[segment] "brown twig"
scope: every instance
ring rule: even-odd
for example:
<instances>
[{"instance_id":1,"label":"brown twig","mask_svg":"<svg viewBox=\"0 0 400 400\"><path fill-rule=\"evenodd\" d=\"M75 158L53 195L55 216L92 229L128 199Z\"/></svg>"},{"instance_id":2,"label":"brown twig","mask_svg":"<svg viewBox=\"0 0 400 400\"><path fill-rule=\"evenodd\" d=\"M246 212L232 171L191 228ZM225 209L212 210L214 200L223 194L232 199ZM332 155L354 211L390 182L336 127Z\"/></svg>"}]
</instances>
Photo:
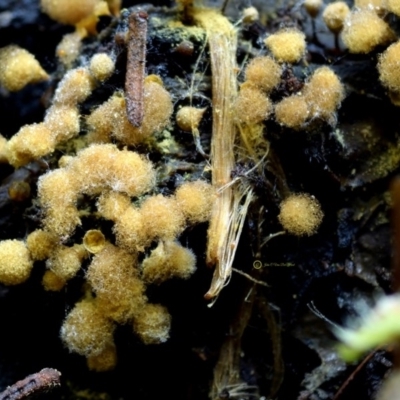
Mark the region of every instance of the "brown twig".
<instances>
[{"instance_id":1,"label":"brown twig","mask_svg":"<svg viewBox=\"0 0 400 400\"><path fill-rule=\"evenodd\" d=\"M368 354L356 368L350 375L342 385L337 392L334 397L333 400L337 400L343 393L347 387L350 383L360 371L367 363L380 348L377 348Z\"/></svg>"},{"instance_id":2,"label":"brown twig","mask_svg":"<svg viewBox=\"0 0 400 400\"><path fill-rule=\"evenodd\" d=\"M138 127L142 124L144 113L143 99L144 95L144 83L145 71L146 49L147 27L148 14L144 11L132 12L129 16L129 29L127 47L127 66L125 82L126 108L128 119L133 126Z\"/></svg>"},{"instance_id":3,"label":"brown twig","mask_svg":"<svg viewBox=\"0 0 400 400\"><path fill-rule=\"evenodd\" d=\"M22 400L27 398L31 395L41 393L54 388L60 386L60 379L61 373L55 369L49 368L43 368L40 372L30 375L8 387L7 389L0 393L0 400Z\"/></svg>"}]
</instances>

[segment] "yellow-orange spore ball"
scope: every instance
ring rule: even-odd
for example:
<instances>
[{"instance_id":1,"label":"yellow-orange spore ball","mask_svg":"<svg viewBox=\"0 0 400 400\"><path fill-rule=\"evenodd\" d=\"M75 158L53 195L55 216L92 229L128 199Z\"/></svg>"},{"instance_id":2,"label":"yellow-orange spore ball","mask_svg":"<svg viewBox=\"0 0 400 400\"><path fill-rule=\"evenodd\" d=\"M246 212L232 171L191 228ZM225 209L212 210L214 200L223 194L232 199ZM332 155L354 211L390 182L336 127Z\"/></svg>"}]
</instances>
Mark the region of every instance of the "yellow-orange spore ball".
<instances>
[{"instance_id":1,"label":"yellow-orange spore ball","mask_svg":"<svg viewBox=\"0 0 400 400\"><path fill-rule=\"evenodd\" d=\"M284 99L275 105L275 119L279 124L289 128L295 129L299 129L303 127L306 122L309 115L309 111L307 103L304 96L296 95L292 95Z\"/></svg>"},{"instance_id":2,"label":"yellow-orange spore ball","mask_svg":"<svg viewBox=\"0 0 400 400\"><path fill-rule=\"evenodd\" d=\"M157 304L146 304L138 315L135 316L134 321L133 328L135 332L145 344L156 344L165 342L169 339L169 334L171 321L171 317L167 309L161 305Z\"/></svg>"},{"instance_id":3,"label":"yellow-orange spore ball","mask_svg":"<svg viewBox=\"0 0 400 400\"><path fill-rule=\"evenodd\" d=\"M38 184L38 192L41 203L44 208L62 207L66 205L75 205L77 200L77 183L72 174L67 169L57 169L40 176Z\"/></svg>"},{"instance_id":4,"label":"yellow-orange spore ball","mask_svg":"<svg viewBox=\"0 0 400 400\"><path fill-rule=\"evenodd\" d=\"M18 91L25 87L26 85L46 80L49 78L48 74L44 71L34 56L26 50L14 45L10 45L0 49L0 84L10 91Z\"/></svg>"},{"instance_id":5,"label":"yellow-orange spore ball","mask_svg":"<svg viewBox=\"0 0 400 400\"><path fill-rule=\"evenodd\" d=\"M88 356L94 356L101 353L109 345L113 342L113 338L114 324L108 318L104 317L102 311L97 305L95 300L91 299L84 299L76 304L63 323L60 334L62 340L71 352L75 352L81 355Z\"/></svg>"},{"instance_id":6,"label":"yellow-orange spore ball","mask_svg":"<svg viewBox=\"0 0 400 400\"><path fill-rule=\"evenodd\" d=\"M109 185L112 190L126 193L128 196L135 197L147 192L153 188L156 180L155 173L152 163L145 157L135 152L124 150L119 151L118 155L114 160L112 168L113 177Z\"/></svg>"},{"instance_id":7,"label":"yellow-orange spore ball","mask_svg":"<svg viewBox=\"0 0 400 400\"><path fill-rule=\"evenodd\" d=\"M87 251L93 254L95 254L101 251L104 247L106 243L106 241L105 237L101 231L99 230L90 230L85 233L85 234L83 238L83 245Z\"/></svg>"},{"instance_id":8,"label":"yellow-orange spore ball","mask_svg":"<svg viewBox=\"0 0 400 400\"><path fill-rule=\"evenodd\" d=\"M116 347L114 343L110 343L106 348L96 355L88 356L87 359L87 365L89 370L99 372L109 371L115 368L117 361L117 354Z\"/></svg>"},{"instance_id":9,"label":"yellow-orange spore ball","mask_svg":"<svg viewBox=\"0 0 400 400\"><path fill-rule=\"evenodd\" d=\"M141 308L146 301L145 288L142 280L138 277L137 260L136 256L131 254L124 250L116 247L108 243L103 250L95 255L87 271L87 279L96 294L96 298L103 314L122 324L132 318L135 313Z\"/></svg>"},{"instance_id":10,"label":"yellow-orange spore ball","mask_svg":"<svg viewBox=\"0 0 400 400\"><path fill-rule=\"evenodd\" d=\"M306 100L310 111L310 117L315 118L320 118L329 122L335 122L334 114L344 97L344 87L337 75L328 67L321 67L316 69L310 79L306 84L303 91Z\"/></svg>"},{"instance_id":11,"label":"yellow-orange spore ball","mask_svg":"<svg viewBox=\"0 0 400 400\"><path fill-rule=\"evenodd\" d=\"M321 8L322 8L323 2L322 0L304 0L304 4L303 2L304 7L309 15L313 18L315 18L318 14Z\"/></svg>"},{"instance_id":12,"label":"yellow-orange spore ball","mask_svg":"<svg viewBox=\"0 0 400 400\"><path fill-rule=\"evenodd\" d=\"M278 85L280 81L282 72L282 67L275 61L270 57L257 57L252 60L247 66L245 70L245 75L246 81L250 82L257 87L262 90L268 93Z\"/></svg>"},{"instance_id":13,"label":"yellow-orange spore ball","mask_svg":"<svg viewBox=\"0 0 400 400\"><path fill-rule=\"evenodd\" d=\"M378 64L379 78L383 85L392 91L396 92L400 92L400 41L398 41L391 45L380 55Z\"/></svg>"},{"instance_id":14,"label":"yellow-orange spore ball","mask_svg":"<svg viewBox=\"0 0 400 400\"><path fill-rule=\"evenodd\" d=\"M212 185L204 181L199 180L197 181L183 183L176 191L175 195L178 205L188 221L192 223L206 222L210 217L215 193Z\"/></svg>"},{"instance_id":15,"label":"yellow-orange spore ball","mask_svg":"<svg viewBox=\"0 0 400 400\"><path fill-rule=\"evenodd\" d=\"M52 271L50 270L46 270L43 276L42 281L42 285L46 291L59 291L63 289L66 283L66 281L62 278L57 275Z\"/></svg>"},{"instance_id":16,"label":"yellow-orange spore ball","mask_svg":"<svg viewBox=\"0 0 400 400\"><path fill-rule=\"evenodd\" d=\"M185 218L175 198L171 197L166 197L162 195L158 195L147 198L142 204L140 211L142 217L145 222L144 227L146 233L149 240L159 239L164 240L171 240L177 237L183 230L185 226Z\"/></svg>"},{"instance_id":17,"label":"yellow-orange spore ball","mask_svg":"<svg viewBox=\"0 0 400 400\"><path fill-rule=\"evenodd\" d=\"M15 240L5 240L0 242L0 282L6 285L16 285L22 283L28 279L33 266L33 262L30 256L29 250L27 249L26 245L23 241Z\"/></svg>"},{"instance_id":18,"label":"yellow-orange spore ball","mask_svg":"<svg viewBox=\"0 0 400 400\"><path fill-rule=\"evenodd\" d=\"M323 216L319 202L314 197L304 193L296 194L291 195L280 204L280 212L278 218L284 229L289 233L298 236L310 236L316 232L322 220Z\"/></svg>"},{"instance_id":19,"label":"yellow-orange spore ball","mask_svg":"<svg viewBox=\"0 0 400 400\"><path fill-rule=\"evenodd\" d=\"M39 229L29 234L26 240L26 244L29 251L33 260L44 260L50 257L56 246L57 242L57 238L49 232Z\"/></svg>"},{"instance_id":20,"label":"yellow-orange spore ball","mask_svg":"<svg viewBox=\"0 0 400 400\"><path fill-rule=\"evenodd\" d=\"M69 71L62 79L57 88L53 101L55 105L71 106L75 106L85 100L91 93L94 87L93 79L88 68L81 67Z\"/></svg>"},{"instance_id":21,"label":"yellow-orange spore ball","mask_svg":"<svg viewBox=\"0 0 400 400\"><path fill-rule=\"evenodd\" d=\"M335 33L340 32L343 28L346 17L350 14L350 10L346 2L342 1L337 1L327 5L323 13L323 18L325 23L329 30Z\"/></svg>"},{"instance_id":22,"label":"yellow-orange spore ball","mask_svg":"<svg viewBox=\"0 0 400 400\"><path fill-rule=\"evenodd\" d=\"M387 23L380 18L373 10L367 9L359 9L361 10L352 11L346 19L342 33L342 40L351 53L370 53L376 46L386 44L391 41L395 40L396 36Z\"/></svg>"},{"instance_id":23,"label":"yellow-orange spore ball","mask_svg":"<svg viewBox=\"0 0 400 400\"><path fill-rule=\"evenodd\" d=\"M56 55L63 65L69 68L71 67L73 62L77 59L80 54L81 49L82 45L82 36L79 31L75 31L75 32L64 35L60 42L57 46L56 51Z\"/></svg>"},{"instance_id":24,"label":"yellow-orange spore ball","mask_svg":"<svg viewBox=\"0 0 400 400\"><path fill-rule=\"evenodd\" d=\"M143 217L139 210L132 206L127 208L115 221L114 230L117 245L129 251L143 251L145 246L147 246L152 240L148 235L144 226L148 223Z\"/></svg>"},{"instance_id":25,"label":"yellow-orange spore ball","mask_svg":"<svg viewBox=\"0 0 400 400\"><path fill-rule=\"evenodd\" d=\"M52 19L63 24L73 25L78 23L78 22L94 13L96 5L100 3L100 0L41 0L41 5L42 11L48 15Z\"/></svg>"},{"instance_id":26,"label":"yellow-orange spore ball","mask_svg":"<svg viewBox=\"0 0 400 400\"><path fill-rule=\"evenodd\" d=\"M114 221L118 220L131 204L131 200L126 194L113 191L108 192L104 192L99 198L97 202L97 208L102 217L109 220Z\"/></svg>"},{"instance_id":27,"label":"yellow-orange spore ball","mask_svg":"<svg viewBox=\"0 0 400 400\"><path fill-rule=\"evenodd\" d=\"M193 132L198 129L198 127L206 109L205 107L200 109L195 107L185 106L179 109L176 114L176 121L179 128L186 132Z\"/></svg>"},{"instance_id":28,"label":"yellow-orange spore ball","mask_svg":"<svg viewBox=\"0 0 400 400\"><path fill-rule=\"evenodd\" d=\"M51 132L54 138L54 141L58 143L58 142L65 141L79 134L80 126L80 116L79 112L77 108L72 106L64 106L60 105L50 107L47 112L45 117L44 122L46 126Z\"/></svg>"},{"instance_id":29,"label":"yellow-orange spore ball","mask_svg":"<svg viewBox=\"0 0 400 400\"><path fill-rule=\"evenodd\" d=\"M41 176L38 183L38 193L41 205L45 213L44 222L45 230L61 238L67 237L75 231L75 227L81 223L78 211L76 205L78 193L76 183L72 174L64 169L57 169L49 172Z\"/></svg>"},{"instance_id":30,"label":"yellow-orange spore ball","mask_svg":"<svg viewBox=\"0 0 400 400\"><path fill-rule=\"evenodd\" d=\"M398 16L400 16L400 1L398 0L386 0L386 6L388 10Z\"/></svg>"},{"instance_id":31,"label":"yellow-orange spore ball","mask_svg":"<svg viewBox=\"0 0 400 400\"><path fill-rule=\"evenodd\" d=\"M265 45L268 47L275 59L279 62L295 63L299 61L303 56L305 52L306 48L306 44L305 37L304 33L296 29L292 28L287 28L279 31L267 37L264 41Z\"/></svg>"},{"instance_id":32,"label":"yellow-orange spore ball","mask_svg":"<svg viewBox=\"0 0 400 400\"><path fill-rule=\"evenodd\" d=\"M256 87L248 82L241 85L239 94L233 106L233 115L237 122L250 125L260 124L269 117L272 111L272 103L266 95Z\"/></svg>"},{"instance_id":33,"label":"yellow-orange spore ball","mask_svg":"<svg viewBox=\"0 0 400 400\"><path fill-rule=\"evenodd\" d=\"M78 153L77 157L69 164L68 168L75 177L79 187L78 192L93 195L99 195L105 190L111 190L123 192L131 196L137 196L152 188L155 182L155 174L151 162L137 153L126 150L118 150L115 145L107 144L94 144Z\"/></svg>"},{"instance_id":34,"label":"yellow-orange spore ball","mask_svg":"<svg viewBox=\"0 0 400 400\"><path fill-rule=\"evenodd\" d=\"M75 206L69 205L54 205L53 207L45 210L45 215L43 221L44 228L62 240L67 238L72 235L75 230L76 226L81 225L79 210Z\"/></svg>"},{"instance_id":35,"label":"yellow-orange spore ball","mask_svg":"<svg viewBox=\"0 0 400 400\"><path fill-rule=\"evenodd\" d=\"M173 241L168 241L164 242L160 242L156 249L152 251L150 256L145 259L142 264L142 276L145 282L158 284L175 277L183 279L189 278L195 270L196 260L194 253L190 250L183 247L180 243Z\"/></svg>"},{"instance_id":36,"label":"yellow-orange spore ball","mask_svg":"<svg viewBox=\"0 0 400 400\"><path fill-rule=\"evenodd\" d=\"M93 56L90 61L89 69L95 79L102 82L109 78L114 72L115 68L115 63L113 59L109 55L105 53L98 53Z\"/></svg>"},{"instance_id":37,"label":"yellow-orange spore ball","mask_svg":"<svg viewBox=\"0 0 400 400\"><path fill-rule=\"evenodd\" d=\"M86 122L89 129L88 139L90 143L109 143L111 140L111 134L115 131L116 127L129 122L127 120L125 108L125 100L117 92L105 102L92 111L90 115L87 117Z\"/></svg>"},{"instance_id":38,"label":"yellow-orange spore ball","mask_svg":"<svg viewBox=\"0 0 400 400\"><path fill-rule=\"evenodd\" d=\"M54 151L55 145L54 135L48 127L43 123L26 125L21 128L8 142L5 149L9 163L15 167L20 167L30 162Z\"/></svg>"},{"instance_id":39,"label":"yellow-orange spore ball","mask_svg":"<svg viewBox=\"0 0 400 400\"><path fill-rule=\"evenodd\" d=\"M81 267L82 260L86 255L85 249L80 245L75 245L72 247L60 246L52 253L51 257L47 260L46 264L47 268L53 271L54 273L65 281L73 278Z\"/></svg>"}]
</instances>

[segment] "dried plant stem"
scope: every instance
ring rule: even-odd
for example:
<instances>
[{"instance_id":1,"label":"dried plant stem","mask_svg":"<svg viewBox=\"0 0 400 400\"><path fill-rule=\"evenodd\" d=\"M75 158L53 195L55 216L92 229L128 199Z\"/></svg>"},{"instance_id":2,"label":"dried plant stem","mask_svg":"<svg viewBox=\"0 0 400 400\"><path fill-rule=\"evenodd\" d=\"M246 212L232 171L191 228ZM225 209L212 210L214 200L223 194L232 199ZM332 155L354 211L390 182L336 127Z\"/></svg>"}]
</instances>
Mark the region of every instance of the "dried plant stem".
<instances>
[{"instance_id":1,"label":"dried plant stem","mask_svg":"<svg viewBox=\"0 0 400 400\"><path fill-rule=\"evenodd\" d=\"M241 345L242 341L242 337L247 326L252 313L253 307L257 292L255 286L241 303L237 314L230 325L229 332L221 347L218 360L214 370L212 388L211 386L210 398L213 400L221 399L222 396L228 396L225 398L232 398L249 395L256 388L249 385L242 380L240 376L240 361L242 349Z\"/></svg>"},{"instance_id":2,"label":"dried plant stem","mask_svg":"<svg viewBox=\"0 0 400 400\"><path fill-rule=\"evenodd\" d=\"M247 210L253 195L249 187L243 184L233 186L227 185L231 180L231 174L235 163L234 144L237 130L234 121L231 108L237 95L236 73L237 69L236 60L237 38L236 31L230 22L216 10L204 9L194 10L194 20L206 30L210 54L212 74L212 89L213 123L211 149L212 182L217 191L218 195L213 207L208 235L207 256L207 263L211 266L215 265L215 270L209 291L205 295L205 299L211 299L217 296L231 275L233 262Z\"/></svg>"},{"instance_id":3,"label":"dried plant stem","mask_svg":"<svg viewBox=\"0 0 400 400\"><path fill-rule=\"evenodd\" d=\"M50 368L45 368L39 372L28 376L22 380L21 380L10 386L4 391L0 393L0 400L19 400L26 399L32 395L41 393L47 391L60 385L60 372L54 369Z\"/></svg>"}]
</instances>

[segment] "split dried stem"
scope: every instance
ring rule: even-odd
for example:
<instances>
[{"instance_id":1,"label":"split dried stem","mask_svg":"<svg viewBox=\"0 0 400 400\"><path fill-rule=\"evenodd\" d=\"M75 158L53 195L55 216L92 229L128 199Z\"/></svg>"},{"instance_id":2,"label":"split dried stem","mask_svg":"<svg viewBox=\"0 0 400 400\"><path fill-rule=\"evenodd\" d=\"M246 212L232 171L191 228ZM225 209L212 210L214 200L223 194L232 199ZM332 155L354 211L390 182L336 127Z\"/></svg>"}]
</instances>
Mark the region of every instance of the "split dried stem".
<instances>
[{"instance_id":1,"label":"split dried stem","mask_svg":"<svg viewBox=\"0 0 400 400\"><path fill-rule=\"evenodd\" d=\"M237 96L236 64L237 34L232 24L217 11L208 9L194 10L194 20L206 30L210 54L212 74L212 88L213 124L211 146L211 158L212 182L218 195L214 204L208 233L207 264L216 267L209 291L205 295L205 299L211 299L217 296L231 276L232 270L232 265L248 207L253 197L253 193L249 186L244 184L233 186L228 185L231 180L231 176L235 161L234 146L237 130L233 117L231 108Z\"/></svg>"}]
</instances>

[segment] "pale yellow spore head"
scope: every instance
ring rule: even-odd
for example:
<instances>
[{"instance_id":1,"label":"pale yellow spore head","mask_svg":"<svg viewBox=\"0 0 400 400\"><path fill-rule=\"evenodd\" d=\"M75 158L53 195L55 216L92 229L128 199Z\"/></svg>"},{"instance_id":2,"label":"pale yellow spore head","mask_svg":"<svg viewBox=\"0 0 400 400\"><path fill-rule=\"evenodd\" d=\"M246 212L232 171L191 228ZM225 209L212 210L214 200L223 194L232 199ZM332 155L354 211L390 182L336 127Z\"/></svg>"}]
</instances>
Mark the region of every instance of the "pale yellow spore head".
<instances>
[{"instance_id":1,"label":"pale yellow spore head","mask_svg":"<svg viewBox=\"0 0 400 400\"><path fill-rule=\"evenodd\" d=\"M34 56L26 50L15 45L10 45L0 49L0 84L8 90L11 91L18 91L22 89L27 85L31 83L35 83L43 81L49 78L48 74L42 68Z\"/></svg>"},{"instance_id":2,"label":"pale yellow spore head","mask_svg":"<svg viewBox=\"0 0 400 400\"><path fill-rule=\"evenodd\" d=\"M176 190L175 195L178 205L189 223L198 223L207 221L211 215L211 211L215 197L215 192L213 186L204 181L199 180L192 182L185 182Z\"/></svg>"},{"instance_id":3,"label":"pale yellow spore head","mask_svg":"<svg viewBox=\"0 0 400 400\"><path fill-rule=\"evenodd\" d=\"M31 270L33 266L33 262L30 256L30 253L24 242L19 240L5 240L0 242L0 282L6 285L16 285L24 282L29 278Z\"/></svg>"},{"instance_id":4,"label":"pale yellow spore head","mask_svg":"<svg viewBox=\"0 0 400 400\"><path fill-rule=\"evenodd\" d=\"M246 8L245 8L242 13L242 20L244 24L251 24L259 20L259 13L256 7L251 6Z\"/></svg>"},{"instance_id":5,"label":"pale yellow spore head","mask_svg":"<svg viewBox=\"0 0 400 400\"><path fill-rule=\"evenodd\" d=\"M346 19L341 36L344 43L351 53L370 53L376 46L386 44L396 39L396 35L385 21L378 16L373 10L365 9L360 9L351 12Z\"/></svg>"},{"instance_id":6,"label":"pale yellow spore head","mask_svg":"<svg viewBox=\"0 0 400 400\"><path fill-rule=\"evenodd\" d=\"M273 108L270 99L259 89L251 83L246 82L241 85L239 94L235 102L234 101L232 112L235 120L239 123L251 125L260 124L270 116Z\"/></svg>"},{"instance_id":7,"label":"pale yellow spore head","mask_svg":"<svg viewBox=\"0 0 400 400\"><path fill-rule=\"evenodd\" d=\"M163 343L168 341L171 322L171 317L167 309L163 306L159 304L146 304L138 315L135 316L133 326L135 332L145 344L154 344Z\"/></svg>"},{"instance_id":8,"label":"pale yellow spore head","mask_svg":"<svg viewBox=\"0 0 400 400\"><path fill-rule=\"evenodd\" d=\"M301 129L306 122L310 113L308 105L304 96L298 95L293 95L285 98L275 105L275 119L279 124L289 128L296 129Z\"/></svg>"},{"instance_id":9,"label":"pale yellow spore head","mask_svg":"<svg viewBox=\"0 0 400 400\"><path fill-rule=\"evenodd\" d=\"M142 307L146 300L144 282L138 277L137 262L137 256L108 243L102 250L94 256L90 265L87 271L87 280L96 294L96 298L103 314L117 322L124 323L133 317L134 314Z\"/></svg>"},{"instance_id":10,"label":"pale yellow spore head","mask_svg":"<svg viewBox=\"0 0 400 400\"><path fill-rule=\"evenodd\" d=\"M321 9L323 5L323 1L321 0L304 0L303 4L305 9L309 15L313 18L314 18L317 16Z\"/></svg>"},{"instance_id":11,"label":"pale yellow spore head","mask_svg":"<svg viewBox=\"0 0 400 400\"><path fill-rule=\"evenodd\" d=\"M155 284L159 284L173 278L188 279L194 272L196 268L196 257L192 251L184 247L180 243L173 241L168 241L164 242L160 242L156 249L152 251L149 257L145 258L142 264L142 277L146 283Z\"/></svg>"},{"instance_id":12,"label":"pale yellow spore head","mask_svg":"<svg viewBox=\"0 0 400 400\"><path fill-rule=\"evenodd\" d=\"M400 92L400 41L397 42L389 46L379 57L378 67L379 77L380 80L383 85L392 91L396 92Z\"/></svg>"},{"instance_id":13,"label":"pale yellow spore head","mask_svg":"<svg viewBox=\"0 0 400 400\"><path fill-rule=\"evenodd\" d=\"M80 54L82 46L82 34L78 31L76 31L71 33L65 34L60 42L57 46L56 51L56 55L59 60L62 64L68 68L71 68L73 62L77 59Z\"/></svg>"},{"instance_id":14,"label":"pale yellow spore head","mask_svg":"<svg viewBox=\"0 0 400 400\"><path fill-rule=\"evenodd\" d=\"M109 343L100 353L96 355L88 356L87 359L87 365L89 370L99 372L103 372L112 370L116 367L117 361L117 354L116 347L114 343Z\"/></svg>"},{"instance_id":15,"label":"pale yellow spore head","mask_svg":"<svg viewBox=\"0 0 400 400\"><path fill-rule=\"evenodd\" d=\"M65 287L66 281L57 275L52 271L50 270L46 270L43 276L42 280L42 284L43 288L47 291L60 291Z\"/></svg>"},{"instance_id":16,"label":"pale yellow spore head","mask_svg":"<svg viewBox=\"0 0 400 400\"><path fill-rule=\"evenodd\" d=\"M118 192L112 191L108 191L101 194L97 202L97 208L102 217L112 221L116 221L121 218L123 214L131 204L131 200L126 194Z\"/></svg>"},{"instance_id":17,"label":"pale yellow spore head","mask_svg":"<svg viewBox=\"0 0 400 400\"><path fill-rule=\"evenodd\" d=\"M62 142L77 136L80 130L80 117L79 110L73 106L53 105L47 110L44 122L46 126L51 132L53 136L56 143Z\"/></svg>"},{"instance_id":18,"label":"pale yellow spore head","mask_svg":"<svg viewBox=\"0 0 400 400\"><path fill-rule=\"evenodd\" d=\"M93 77L90 73L88 68L80 67L69 71L60 82L56 90L53 102L55 104L59 104L65 106L75 106L79 103L83 102L92 92L94 85Z\"/></svg>"},{"instance_id":19,"label":"pale yellow spore head","mask_svg":"<svg viewBox=\"0 0 400 400\"><path fill-rule=\"evenodd\" d=\"M29 234L26 240L26 244L29 251L33 260L44 260L50 257L51 253L55 250L57 243L57 239L54 235L49 232L39 229L34 231Z\"/></svg>"},{"instance_id":20,"label":"pale yellow spore head","mask_svg":"<svg viewBox=\"0 0 400 400\"><path fill-rule=\"evenodd\" d=\"M10 164L15 167L20 167L25 165L34 160L53 152L56 144L55 138L52 132L45 123L40 123L38 124L26 125L20 128L20 129L7 143L5 147L5 153Z\"/></svg>"},{"instance_id":21,"label":"pale yellow spore head","mask_svg":"<svg viewBox=\"0 0 400 400\"><path fill-rule=\"evenodd\" d=\"M86 119L86 123L89 129L88 138L89 143L107 143L111 142L111 134L116 130L121 129L121 126L129 123L126 116L125 101L117 91L106 101L92 111L90 115Z\"/></svg>"},{"instance_id":22,"label":"pale yellow spore head","mask_svg":"<svg viewBox=\"0 0 400 400\"><path fill-rule=\"evenodd\" d=\"M344 87L339 78L331 68L325 66L316 69L304 87L303 93L308 105L311 118L319 118L331 123L335 123L335 113L345 96L345 92Z\"/></svg>"},{"instance_id":23,"label":"pale yellow spore head","mask_svg":"<svg viewBox=\"0 0 400 400\"><path fill-rule=\"evenodd\" d=\"M300 194L293 194L280 203L280 211L278 218L283 227L288 233L298 236L310 236L315 234L322 220L323 216L319 202L312 196L308 194L302 193Z\"/></svg>"},{"instance_id":24,"label":"pale yellow spore head","mask_svg":"<svg viewBox=\"0 0 400 400\"><path fill-rule=\"evenodd\" d=\"M266 57L257 57L252 60L247 66L245 70L245 77L246 81L253 83L252 84L265 92L269 93L271 91L278 85L281 79L282 67L275 61L270 57L264 56Z\"/></svg>"},{"instance_id":25,"label":"pale yellow spore head","mask_svg":"<svg viewBox=\"0 0 400 400\"><path fill-rule=\"evenodd\" d=\"M343 29L344 23L347 17L350 13L350 10L346 2L342 1L337 1L327 5L323 13L323 19L325 23L329 30L330 30L334 33L338 33Z\"/></svg>"},{"instance_id":26,"label":"pale yellow spore head","mask_svg":"<svg viewBox=\"0 0 400 400\"><path fill-rule=\"evenodd\" d=\"M85 356L94 356L101 353L109 344L113 343L113 337L114 325L112 321L105 317L94 299L84 299L76 304L72 310L67 316L61 328L60 337L69 350Z\"/></svg>"},{"instance_id":27,"label":"pale yellow spore head","mask_svg":"<svg viewBox=\"0 0 400 400\"><path fill-rule=\"evenodd\" d=\"M278 62L295 63L301 60L305 53L306 45L305 34L299 30L294 28L285 28L267 37L264 41L265 44L269 49L274 57Z\"/></svg>"},{"instance_id":28,"label":"pale yellow spore head","mask_svg":"<svg viewBox=\"0 0 400 400\"><path fill-rule=\"evenodd\" d=\"M140 212L142 217L145 222L144 229L149 240L159 239L164 240L171 240L177 237L182 232L185 227L185 218L175 198L171 197L166 197L162 195L158 195L147 198L141 205Z\"/></svg>"},{"instance_id":29,"label":"pale yellow spore head","mask_svg":"<svg viewBox=\"0 0 400 400\"><path fill-rule=\"evenodd\" d=\"M133 206L124 209L126 210L117 217L113 230L115 234L117 245L128 251L143 251L145 246L149 244L151 240L148 236L145 229L146 222L143 218L141 212Z\"/></svg>"},{"instance_id":30,"label":"pale yellow spore head","mask_svg":"<svg viewBox=\"0 0 400 400\"><path fill-rule=\"evenodd\" d=\"M98 53L93 56L90 60L89 69L94 78L99 81L102 82L108 79L114 73L115 67L115 63L113 59L109 55L105 53Z\"/></svg>"},{"instance_id":31,"label":"pale yellow spore head","mask_svg":"<svg viewBox=\"0 0 400 400\"><path fill-rule=\"evenodd\" d=\"M122 192L132 197L137 197L150 190L154 187L156 180L155 171L151 162L144 156L134 152L124 149L119 151L118 155L114 160L112 167L113 177L109 185L112 190Z\"/></svg>"},{"instance_id":32,"label":"pale yellow spore head","mask_svg":"<svg viewBox=\"0 0 400 400\"><path fill-rule=\"evenodd\" d=\"M46 263L47 268L51 270L58 276L62 279L66 281L72 279L77 273L80 270L82 261L86 253L82 249L81 245L75 245L71 247L63 246L58 246Z\"/></svg>"},{"instance_id":33,"label":"pale yellow spore head","mask_svg":"<svg viewBox=\"0 0 400 400\"><path fill-rule=\"evenodd\" d=\"M186 132L193 132L197 130L206 109L207 108L199 108L188 106L183 106L177 111L176 116L176 120L178 127L182 130Z\"/></svg>"},{"instance_id":34,"label":"pale yellow spore head","mask_svg":"<svg viewBox=\"0 0 400 400\"><path fill-rule=\"evenodd\" d=\"M40 4L43 12L45 13L52 19L63 24L74 25L78 23L78 22L94 13L96 5L100 3L100 0L41 0Z\"/></svg>"},{"instance_id":35,"label":"pale yellow spore head","mask_svg":"<svg viewBox=\"0 0 400 400\"><path fill-rule=\"evenodd\" d=\"M389 11L398 16L400 16L400 1L398 0L385 0L387 1L386 6Z\"/></svg>"}]
</instances>

